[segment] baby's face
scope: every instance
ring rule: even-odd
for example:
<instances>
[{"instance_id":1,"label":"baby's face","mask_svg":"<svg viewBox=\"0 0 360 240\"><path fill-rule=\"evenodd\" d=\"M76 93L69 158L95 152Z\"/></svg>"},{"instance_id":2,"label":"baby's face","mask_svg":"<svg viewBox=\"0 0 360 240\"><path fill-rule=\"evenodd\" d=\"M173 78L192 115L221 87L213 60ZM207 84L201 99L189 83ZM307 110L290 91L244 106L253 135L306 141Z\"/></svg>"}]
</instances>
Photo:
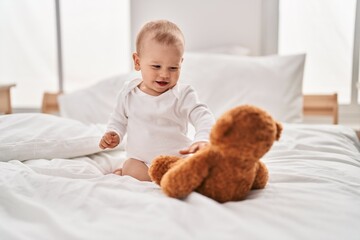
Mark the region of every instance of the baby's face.
<instances>
[{"instance_id":1,"label":"baby's face","mask_svg":"<svg viewBox=\"0 0 360 240\"><path fill-rule=\"evenodd\" d=\"M159 43L155 40L152 39L145 42L142 47L140 55L135 54L133 55L136 70L141 70L142 77L143 81L140 85L140 89L144 92L150 95L157 96L165 92L175 86L179 78L183 54L183 45L168 45Z\"/></svg>"}]
</instances>

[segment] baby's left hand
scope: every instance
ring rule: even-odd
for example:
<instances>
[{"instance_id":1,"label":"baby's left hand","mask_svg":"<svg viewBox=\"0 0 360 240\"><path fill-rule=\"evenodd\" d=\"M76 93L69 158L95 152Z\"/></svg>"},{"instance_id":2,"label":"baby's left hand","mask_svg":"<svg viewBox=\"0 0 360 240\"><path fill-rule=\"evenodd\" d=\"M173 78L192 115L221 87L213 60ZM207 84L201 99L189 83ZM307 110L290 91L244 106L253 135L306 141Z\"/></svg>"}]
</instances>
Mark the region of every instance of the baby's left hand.
<instances>
[{"instance_id":1,"label":"baby's left hand","mask_svg":"<svg viewBox=\"0 0 360 240\"><path fill-rule=\"evenodd\" d=\"M203 148L207 146L209 143L205 141L199 141L194 143L189 147L185 149L180 150L179 153L182 154L190 154L194 153Z\"/></svg>"}]
</instances>

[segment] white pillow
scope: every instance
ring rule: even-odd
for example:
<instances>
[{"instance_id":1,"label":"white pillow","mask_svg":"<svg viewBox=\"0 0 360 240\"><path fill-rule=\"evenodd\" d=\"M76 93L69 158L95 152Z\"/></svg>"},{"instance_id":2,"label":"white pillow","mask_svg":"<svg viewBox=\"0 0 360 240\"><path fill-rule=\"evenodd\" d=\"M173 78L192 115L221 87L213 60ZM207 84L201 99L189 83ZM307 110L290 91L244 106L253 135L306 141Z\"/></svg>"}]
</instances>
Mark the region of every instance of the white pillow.
<instances>
[{"instance_id":1,"label":"white pillow","mask_svg":"<svg viewBox=\"0 0 360 240\"><path fill-rule=\"evenodd\" d=\"M102 80L95 84L89 87L69 93L64 94L59 96L58 99L60 111L60 115L64 117L78 120L84 123L97 123L106 124L112 111L115 106L117 94L123 86L124 82L130 79L138 77L138 72L130 72L132 73L125 74Z\"/></svg>"},{"instance_id":2,"label":"white pillow","mask_svg":"<svg viewBox=\"0 0 360 240\"><path fill-rule=\"evenodd\" d=\"M104 127L93 125L86 125L78 121L59 117L52 115L37 113L21 113L17 114L5 115L0 116L0 161L38 159L69 158L91 154L102 151L97 145L104 132Z\"/></svg>"},{"instance_id":3,"label":"white pillow","mask_svg":"<svg viewBox=\"0 0 360 240\"><path fill-rule=\"evenodd\" d=\"M305 59L305 54L285 56L245 57L217 54L193 53L186 53L183 61L181 77L181 81L190 84L197 90L200 100L208 105L217 118L225 111L240 104L250 104L258 106L268 111L273 117L279 121L291 123L302 121L302 110L303 106L302 93L302 84Z\"/></svg>"}]
</instances>

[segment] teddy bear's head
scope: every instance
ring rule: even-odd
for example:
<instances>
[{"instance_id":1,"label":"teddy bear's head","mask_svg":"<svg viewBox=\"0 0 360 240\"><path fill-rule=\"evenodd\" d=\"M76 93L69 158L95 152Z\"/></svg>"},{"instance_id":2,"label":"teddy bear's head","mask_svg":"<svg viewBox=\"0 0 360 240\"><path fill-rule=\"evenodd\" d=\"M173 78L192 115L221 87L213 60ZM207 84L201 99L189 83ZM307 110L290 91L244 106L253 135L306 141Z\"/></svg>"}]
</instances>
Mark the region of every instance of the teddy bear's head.
<instances>
[{"instance_id":1,"label":"teddy bear's head","mask_svg":"<svg viewBox=\"0 0 360 240\"><path fill-rule=\"evenodd\" d=\"M239 155L240 152L243 157L257 158L261 158L271 147L275 140L278 140L281 134L282 128L281 124L277 122L265 111L257 107L249 105L243 105L238 107L237 107L230 110L221 116L213 127L210 136L210 140L211 144L227 151L227 154Z\"/></svg>"}]
</instances>

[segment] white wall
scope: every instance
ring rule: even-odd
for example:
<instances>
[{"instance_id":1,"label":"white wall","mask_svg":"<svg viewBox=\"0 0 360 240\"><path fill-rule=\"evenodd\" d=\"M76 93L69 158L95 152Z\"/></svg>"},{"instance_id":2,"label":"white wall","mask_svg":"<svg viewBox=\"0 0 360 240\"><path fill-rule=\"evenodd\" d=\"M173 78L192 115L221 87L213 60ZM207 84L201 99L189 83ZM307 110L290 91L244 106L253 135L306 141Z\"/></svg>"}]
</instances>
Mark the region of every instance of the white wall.
<instances>
[{"instance_id":1,"label":"white wall","mask_svg":"<svg viewBox=\"0 0 360 240\"><path fill-rule=\"evenodd\" d=\"M186 50L191 51L227 45L241 45L251 50L251 55L265 55L277 52L277 23L277 6L278 0L174 0L131 0L131 41L133 50L136 35L140 28L146 21L156 19L167 19L176 23L182 30L186 39Z\"/></svg>"}]
</instances>

